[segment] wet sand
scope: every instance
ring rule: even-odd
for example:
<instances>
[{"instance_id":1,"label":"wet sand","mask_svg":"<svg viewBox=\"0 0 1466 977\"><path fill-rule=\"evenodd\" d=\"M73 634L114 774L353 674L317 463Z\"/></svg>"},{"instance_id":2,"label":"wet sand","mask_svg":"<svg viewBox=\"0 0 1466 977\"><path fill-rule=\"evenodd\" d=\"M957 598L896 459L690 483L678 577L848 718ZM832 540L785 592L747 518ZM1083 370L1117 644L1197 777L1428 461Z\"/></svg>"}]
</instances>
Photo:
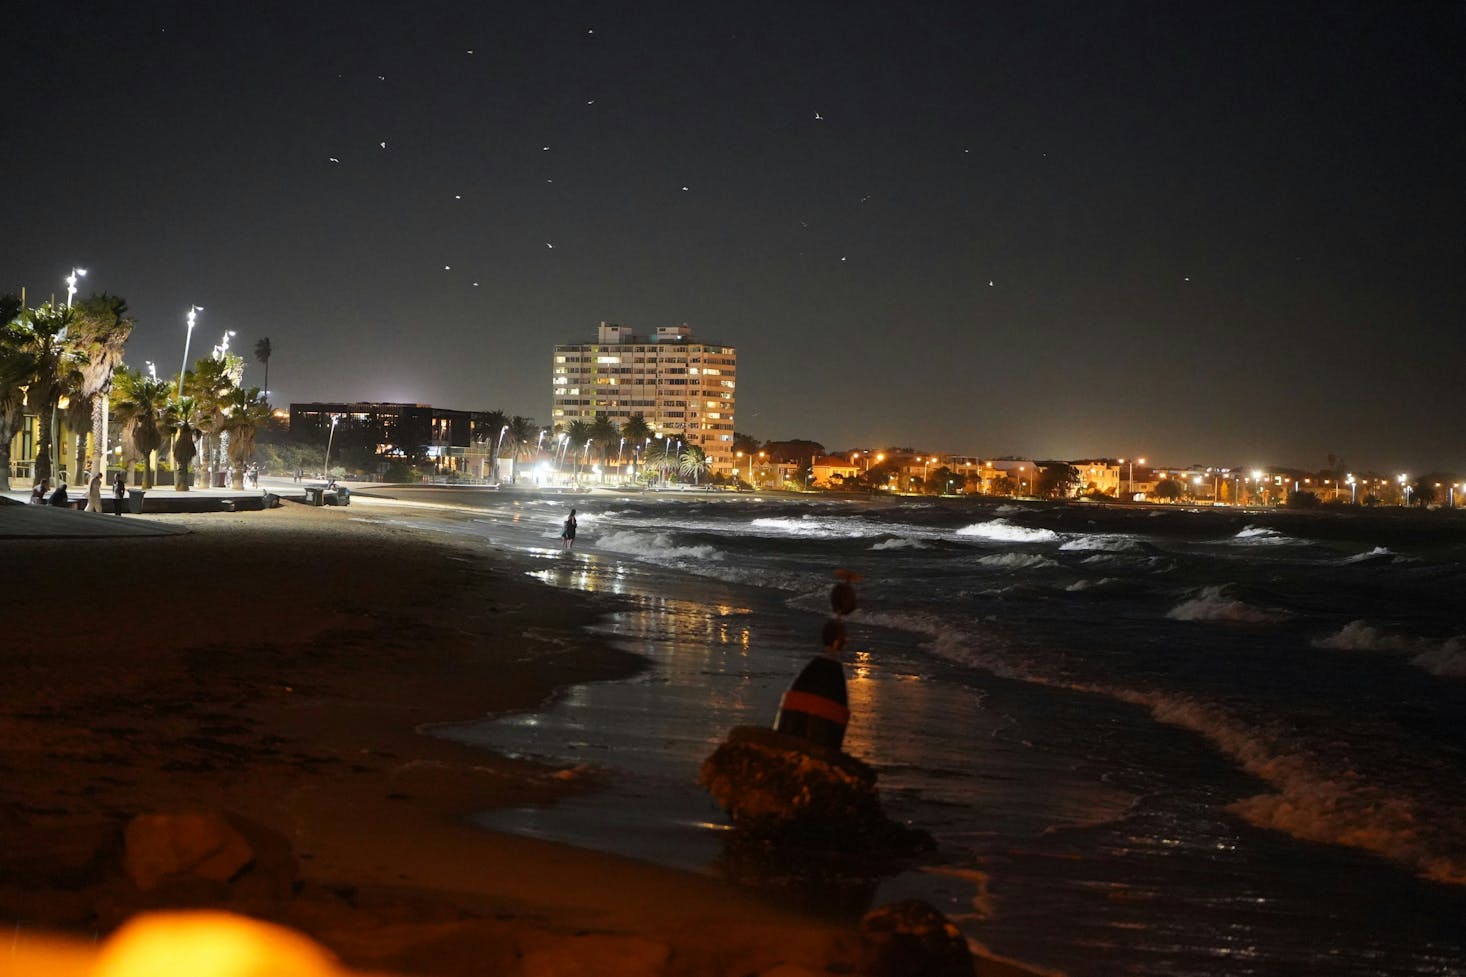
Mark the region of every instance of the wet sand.
<instances>
[{"instance_id":1,"label":"wet sand","mask_svg":"<svg viewBox=\"0 0 1466 977\"><path fill-rule=\"evenodd\" d=\"M0 644L7 682L0 719L0 917L16 931L49 930L94 937L162 898L139 892L123 877L111 850L121 823L138 813L210 809L233 811L286 836L299 863L299 880L288 898L213 891L167 896L167 902L228 908L285 923L318 938L352 966L431 974L508 972L529 948L602 936L659 947L668 974L758 974L786 962L818 971L850 967L858 950L854 924L787 912L725 883L609 855L481 829L466 822L471 812L547 801L597 788L594 771L545 768L422 734L420 726L534 707L570 684L634 675L642 660L591 639L581 628L615 606L615 598L565 593L527 578L522 559L492 546L372 521L372 503L344 509L283 508L260 513L146 517L193 530L183 535L126 539L6 540L0 590L8 595L9 637Z\"/></svg>"}]
</instances>

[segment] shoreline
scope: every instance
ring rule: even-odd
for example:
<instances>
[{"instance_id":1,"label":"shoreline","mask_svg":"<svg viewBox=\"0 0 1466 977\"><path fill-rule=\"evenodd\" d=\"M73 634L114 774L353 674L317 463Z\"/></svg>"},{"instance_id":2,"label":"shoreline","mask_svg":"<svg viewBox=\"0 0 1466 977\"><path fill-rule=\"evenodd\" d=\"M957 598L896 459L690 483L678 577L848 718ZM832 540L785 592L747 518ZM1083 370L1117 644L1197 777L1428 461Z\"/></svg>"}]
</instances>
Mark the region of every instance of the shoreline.
<instances>
[{"instance_id":1,"label":"shoreline","mask_svg":"<svg viewBox=\"0 0 1466 977\"><path fill-rule=\"evenodd\" d=\"M757 973L785 962L820 970L855 958L855 926L801 915L719 880L546 841L496 833L468 823L474 811L550 800L596 787L584 770L558 771L434 736L426 727L534 708L576 684L629 677L645 665L582 630L617 605L614 598L570 593L527 578L522 557L436 534L373 524L369 504L357 509L281 509L240 515L145 517L192 529L188 534L117 540L27 540L11 546L0 584L23 597L25 638L4 650L10 672L25 679L0 710L0 823L7 841L0 858L0 913L15 929L92 935L110 930L134 911L179 903L228 908L295 927L321 941L351 966L449 974L484 964L487 946L522 951L589 931L655 944L685 974ZM287 837L300 866L294 894L283 901L214 891L181 899L137 892L122 878L107 849L126 815L202 808L233 811ZM54 869L79 860L89 867L62 880ZM32 586L61 574L64 588Z\"/></svg>"}]
</instances>

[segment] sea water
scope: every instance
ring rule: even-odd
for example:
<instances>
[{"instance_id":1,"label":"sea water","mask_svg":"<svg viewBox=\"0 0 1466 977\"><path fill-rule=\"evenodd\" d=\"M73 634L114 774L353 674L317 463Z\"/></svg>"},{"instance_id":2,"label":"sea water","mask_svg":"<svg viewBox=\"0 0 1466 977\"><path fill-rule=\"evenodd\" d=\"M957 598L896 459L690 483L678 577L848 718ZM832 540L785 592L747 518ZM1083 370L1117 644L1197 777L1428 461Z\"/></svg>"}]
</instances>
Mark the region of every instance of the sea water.
<instances>
[{"instance_id":1,"label":"sea water","mask_svg":"<svg viewBox=\"0 0 1466 977\"><path fill-rule=\"evenodd\" d=\"M734 724L769 724L790 678L817 647L835 567L862 575L847 667L852 716L845 749L877 766L887 812L936 836L940 851L922 866L876 882L855 903L917 895L934 902L991 952L1069 974L1466 974L1466 618L1466 520L1402 512L1364 516L918 500L840 501L732 496L700 500L639 496L576 497L581 533L570 555L555 538L566 503L466 494L448 499L473 508L452 529L539 556L536 576L555 585L625 595L629 605L597 626L609 639L648 657L652 666L632 680L575 687L546 709L450 730L460 740L608 773L606 789L554 807L485 814L484 823L778 887L723 852L724 819L695 784L697 766Z\"/></svg>"}]
</instances>

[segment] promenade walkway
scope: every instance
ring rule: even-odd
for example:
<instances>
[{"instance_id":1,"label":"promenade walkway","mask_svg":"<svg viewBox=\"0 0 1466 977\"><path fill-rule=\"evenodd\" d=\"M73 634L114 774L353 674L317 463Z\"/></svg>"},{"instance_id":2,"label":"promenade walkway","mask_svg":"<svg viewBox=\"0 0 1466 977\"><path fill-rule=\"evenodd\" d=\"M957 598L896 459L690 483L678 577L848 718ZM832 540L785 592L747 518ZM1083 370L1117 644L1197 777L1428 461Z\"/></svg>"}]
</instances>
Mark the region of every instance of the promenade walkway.
<instances>
[{"instance_id":1,"label":"promenade walkway","mask_svg":"<svg viewBox=\"0 0 1466 977\"><path fill-rule=\"evenodd\" d=\"M287 501L304 502L306 485L323 483L296 483L289 479L261 479L260 487L236 491L226 488L192 488L186 492L179 492L169 485L146 490L142 515L132 513L125 500L123 516L114 515L112 491L104 486L102 514L64 508L28 504L30 488L14 481L8 490L0 491L0 539L35 538L91 538L170 535L189 532L187 528L152 517L172 513L224 513L262 508L262 494L269 492ZM85 487L68 487L72 499L87 497Z\"/></svg>"}]
</instances>

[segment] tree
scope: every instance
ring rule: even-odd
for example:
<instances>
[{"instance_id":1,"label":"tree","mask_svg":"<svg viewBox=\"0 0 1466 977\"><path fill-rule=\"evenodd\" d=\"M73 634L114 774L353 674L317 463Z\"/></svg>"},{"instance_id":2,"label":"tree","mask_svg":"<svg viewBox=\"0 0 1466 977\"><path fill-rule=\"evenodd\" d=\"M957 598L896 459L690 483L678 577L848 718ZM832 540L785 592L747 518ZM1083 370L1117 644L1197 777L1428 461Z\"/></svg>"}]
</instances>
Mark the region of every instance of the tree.
<instances>
[{"instance_id":1,"label":"tree","mask_svg":"<svg viewBox=\"0 0 1466 977\"><path fill-rule=\"evenodd\" d=\"M653 431L641 413L635 413L621 425L621 434L630 442L640 445L653 435Z\"/></svg>"},{"instance_id":2,"label":"tree","mask_svg":"<svg viewBox=\"0 0 1466 977\"><path fill-rule=\"evenodd\" d=\"M267 399L269 390L268 377L268 368L269 360L272 354L272 345L269 338L265 337L256 342L254 349L255 358L264 365L264 381L262 387Z\"/></svg>"},{"instance_id":3,"label":"tree","mask_svg":"<svg viewBox=\"0 0 1466 977\"><path fill-rule=\"evenodd\" d=\"M592 429L589 423L580 419L573 421L566 427L564 432L567 438L566 453L575 457L574 473L578 476L580 466L583 460L583 454L592 438Z\"/></svg>"},{"instance_id":4,"label":"tree","mask_svg":"<svg viewBox=\"0 0 1466 977\"><path fill-rule=\"evenodd\" d=\"M184 387L197 404L194 419L202 437L203 468L207 481L211 482L220 462L220 446L225 411L236 389L243 367L243 360L230 354L222 358L210 356L197 361L193 372L186 376Z\"/></svg>"},{"instance_id":5,"label":"tree","mask_svg":"<svg viewBox=\"0 0 1466 977\"><path fill-rule=\"evenodd\" d=\"M1038 495L1048 498L1067 498L1073 495L1081 480L1080 474L1075 466L1063 462L1041 466L1038 481Z\"/></svg>"},{"instance_id":6,"label":"tree","mask_svg":"<svg viewBox=\"0 0 1466 977\"><path fill-rule=\"evenodd\" d=\"M241 491L244 487L244 470L253 454L257 430L266 423L270 415L269 407L258 387L245 390L237 389L227 398L221 429L228 437L227 449L232 469L231 486L234 491Z\"/></svg>"},{"instance_id":7,"label":"tree","mask_svg":"<svg viewBox=\"0 0 1466 977\"><path fill-rule=\"evenodd\" d=\"M711 468L711 462L702 447L697 445L688 445L684 450L678 460L678 472L682 475L691 477L695 485L699 483L700 474L707 471Z\"/></svg>"},{"instance_id":8,"label":"tree","mask_svg":"<svg viewBox=\"0 0 1466 977\"><path fill-rule=\"evenodd\" d=\"M22 310L18 299L8 296L0 296L0 346L0 478L7 489L10 466L10 452L13 439L24 423L27 385L36 368L35 355L22 347L24 329L15 320Z\"/></svg>"},{"instance_id":9,"label":"tree","mask_svg":"<svg viewBox=\"0 0 1466 977\"><path fill-rule=\"evenodd\" d=\"M616 424L608 417L602 414L595 417L591 425L591 438L600 448L602 471L607 466L609 449L612 443L616 443L620 436L620 432Z\"/></svg>"},{"instance_id":10,"label":"tree","mask_svg":"<svg viewBox=\"0 0 1466 977\"><path fill-rule=\"evenodd\" d=\"M177 491L187 491L189 487L189 466L197 454L196 442L201 433L196 424L197 405L193 397L170 398L164 411L163 427L172 434L172 455L175 468L174 484Z\"/></svg>"},{"instance_id":11,"label":"tree","mask_svg":"<svg viewBox=\"0 0 1466 977\"><path fill-rule=\"evenodd\" d=\"M1185 488L1179 481L1169 478L1164 478L1158 482L1152 494L1158 498L1169 501L1173 501L1182 497L1185 493Z\"/></svg>"},{"instance_id":12,"label":"tree","mask_svg":"<svg viewBox=\"0 0 1466 977\"><path fill-rule=\"evenodd\" d=\"M112 411L122 427L125 453L129 447L134 457L141 457L144 462L144 489L152 488L156 452L163 442L163 416L168 401L169 383L123 368L118 370L114 378Z\"/></svg>"},{"instance_id":13,"label":"tree","mask_svg":"<svg viewBox=\"0 0 1466 977\"><path fill-rule=\"evenodd\" d=\"M122 298L101 293L74 305L75 316L71 339L81 359L79 378L70 413L76 421L72 428L77 434L75 470L79 481L84 459L84 439L80 433L88 420L90 424L95 470L105 472L107 447L104 429L104 414L115 371L122 364L124 349L135 325Z\"/></svg>"},{"instance_id":14,"label":"tree","mask_svg":"<svg viewBox=\"0 0 1466 977\"><path fill-rule=\"evenodd\" d=\"M79 357L66 339L74 317L73 309L47 302L38 308L24 310L12 321L10 334L20 355L20 360L28 369L20 384L27 387L26 403L38 417L40 432L32 484L52 477L53 462L51 448L55 411L70 374L78 369Z\"/></svg>"},{"instance_id":15,"label":"tree","mask_svg":"<svg viewBox=\"0 0 1466 977\"><path fill-rule=\"evenodd\" d=\"M735 431L731 447L735 454L741 450L746 456L753 457L763 448L762 442L748 434Z\"/></svg>"},{"instance_id":16,"label":"tree","mask_svg":"<svg viewBox=\"0 0 1466 977\"><path fill-rule=\"evenodd\" d=\"M533 419L515 414L508 422L508 430L506 435L512 447L511 483L516 483L519 460L528 454L532 440L538 443L539 430Z\"/></svg>"}]
</instances>

